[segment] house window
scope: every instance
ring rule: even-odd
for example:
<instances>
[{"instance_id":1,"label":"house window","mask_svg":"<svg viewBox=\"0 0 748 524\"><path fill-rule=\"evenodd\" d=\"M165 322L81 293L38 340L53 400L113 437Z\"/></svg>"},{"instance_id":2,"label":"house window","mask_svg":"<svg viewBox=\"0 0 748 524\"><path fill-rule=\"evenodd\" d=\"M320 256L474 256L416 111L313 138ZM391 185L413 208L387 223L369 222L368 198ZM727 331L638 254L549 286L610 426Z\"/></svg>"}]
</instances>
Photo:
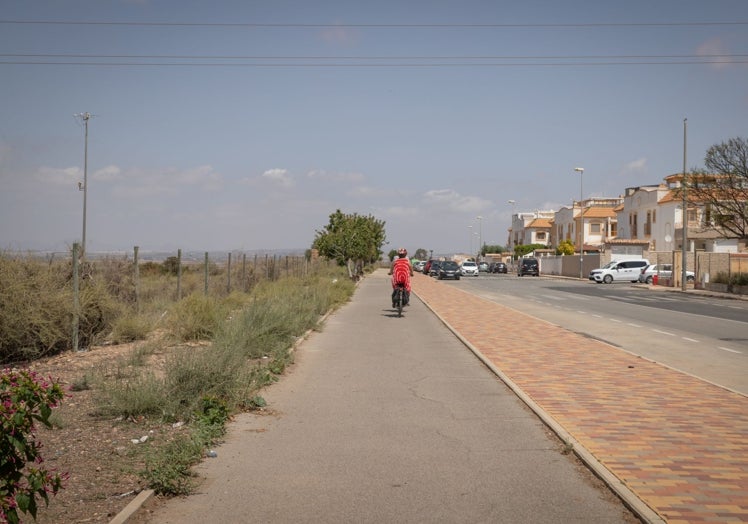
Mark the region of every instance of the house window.
<instances>
[{"instance_id":1,"label":"house window","mask_svg":"<svg viewBox=\"0 0 748 524\"><path fill-rule=\"evenodd\" d=\"M537 232L536 235L536 239L539 240L545 241L546 239L546 232Z\"/></svg>"},{"instance_id":2,"label":"house window","mask_svg":"<svg viewBox=\"0 0 748 524\"><path fill-rule=\"evenodd\" d=\"M590 233L593 234L600 234L601 230L601 224L599 223L590 223Z\"/></svg>"},{"instance_id":3,"label":"house window","mask_svg":"<svg viewBox=\"0 0 748 524\"><path fill-rule=\"evenodd\" d=\"M638 214L634 213L630 215L631 231L631 238L634 239L638 238L638 232L637 215Z\"/></svg>"},{"instance_id":4,"label":"house window","mask_svg":"<svg viewBox=\"0 0 748 524\"><path fill-rule=\"evenodd\" d=\"M611 222L610 225L610 236L612 237L616 237L617 235L617 222Z\"/></svg>"},{"instance_id":5,"label":"house window","mask_svg":"<svg viewBox=\"0 0 748 524\"><path fill-rule=\"evenodd\" d=\"M652 211L647 211L646 221L644 225L644 235L647 236L651 236L652 226Z\"/></svg>"}]
</instances>

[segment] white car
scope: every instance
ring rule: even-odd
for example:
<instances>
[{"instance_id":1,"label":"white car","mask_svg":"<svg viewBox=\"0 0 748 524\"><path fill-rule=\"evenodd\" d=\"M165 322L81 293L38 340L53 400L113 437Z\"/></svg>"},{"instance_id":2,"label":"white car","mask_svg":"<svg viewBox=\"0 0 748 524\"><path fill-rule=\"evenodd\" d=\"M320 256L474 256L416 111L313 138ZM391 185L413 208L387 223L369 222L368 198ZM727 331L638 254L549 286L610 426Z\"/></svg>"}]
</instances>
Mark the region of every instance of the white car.
<instances>
[{"instance_id":1,"label":"white car","mask_svg":"<svg viewBox=\"0 0 748 524\"><path fill-rule=\"evenodd\" d=\"M593 280L597 283L604 283L609 284L615 281L621 281L638 282L640 271L649 265L649 261L645 259L633 259L635 260L612 261L601 268L592 270L589 276L589 280Z\"/></svg>"},{"instance_id":2,"label":"white car","mask_svg":"<svg viewBox=\"0 0 748 524\"><path fill-rule=\"evenodd\" d=\"M473 261L464 261L460 267L460 271L463 276L478 276L479 270L477 264Z\"/></svg>"},{"instance_id":3,"label":"white car","mask_svg":"<svg viewBox=\"0 0 748 524\"><path fill-rule=\"evenodd\" d=\"M652 284L654 275L658 275L658 279L670 279L672 276L672 264L663 264L659 265L655 264L647 266L641 270L638 281L642 283ZM694 272L690 271L686 271L686 276L687 282L693 282L695 278Z\"/></svg>"}]
</instances>

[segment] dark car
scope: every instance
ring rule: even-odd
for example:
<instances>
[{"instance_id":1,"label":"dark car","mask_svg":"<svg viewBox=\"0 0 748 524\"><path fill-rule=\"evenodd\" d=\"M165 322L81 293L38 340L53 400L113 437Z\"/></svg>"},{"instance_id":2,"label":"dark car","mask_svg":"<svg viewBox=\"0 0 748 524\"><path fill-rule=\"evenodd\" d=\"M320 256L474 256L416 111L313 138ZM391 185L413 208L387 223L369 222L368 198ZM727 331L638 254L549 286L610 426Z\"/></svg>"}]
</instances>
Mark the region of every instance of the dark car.
<instances>
[{"instance_id":1,"label":"dark car","mask_svg":"<svg viewBox=\"0 0 748 524\"><path fill-rule=\"evenodd\" d=\"M489 268L489 272L494 273L504 273L504 274L508 273L508 269L506 264L502 262L495 262L497 263L492 263Z\"/></svg>"},{"instance_id":2,"label":"dark car","mask_svg":"<svg viewBox=\"0 0 748 524\"><path fill-rule=\"evenodd\" d=\"M433 260L429 268L428 275L431 276L437 276L441 262L442 261Z\"/></svg>"},{"instance_id":3,"label":"dark car","mask_svg":"<svg viewBox=\"0 0 748 524\"><path fill-rule=\"evenodd\" d=\"M434 261L435 260L428 260L423 267L423 271L422 269L423 274L428 275L429 275L430 270L431 266Z\"/></svg>"},{"instance_id":4,"label":"dark car","mask_svg":"<svg viewBox=\"0 0 748 524\"><path fill-rule=\"evenodd\" d=\"M461 271L459 266L456 262L452 261L443 261L438 264L438 269L437 276L438 280L449 279L459 280L461 276Z\"/></svg>"},{"instance_id":5,"label":"dark car","mask_svg":"<svg viewBox=\"0 0 748 524\"><path fill-rule=\"evenodd\" d=\"M539 276L539 261L535 258L521 258L518 264L518 276L522 277L522 276L526 275Z\"/></svg>"}]
</instances>

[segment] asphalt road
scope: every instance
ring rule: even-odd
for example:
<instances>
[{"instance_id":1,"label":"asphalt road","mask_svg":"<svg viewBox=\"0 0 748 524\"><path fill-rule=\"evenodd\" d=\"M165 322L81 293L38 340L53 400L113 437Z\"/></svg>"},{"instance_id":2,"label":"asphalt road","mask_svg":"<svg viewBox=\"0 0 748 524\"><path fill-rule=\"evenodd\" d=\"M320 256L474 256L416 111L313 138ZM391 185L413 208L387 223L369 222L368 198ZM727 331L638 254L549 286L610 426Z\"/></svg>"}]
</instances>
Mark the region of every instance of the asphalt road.
<instances>
[{"instance_id":1,"label":"asphalt road","mask_svg":"<svg viewBox=\"0 0 748 524\"><path fill-rule=\"evenodd\" d=\"M416 298L399 319L389 305L389 278L380 271L363 280L352 301L330 317L321 332L313 333L297 352L297 362L283 379L263 393L270 407L266 412L240 415L232 425L226 443L217 448L217 457L205 460L196 470L205 480L197 494L158 505L146 521L164 523L324 522L328 523L437 522L535 523L540 522L615 523L636 521L622 503L568 453L537 417Z\"/></svg>"},{"instance_id":2,"label":"asphalt road","mask_svg":"<svg viewBox=\"0 0 748 524\"><path fill-rule=\"evenodd\" d=\"M744 301L667 291L626 283L606 285L589 282L540 277L518 277L510 275L483 275L449 283L488 299L553 323L570 330L605 342L732 390L748 395L748 301Z\"/></svg>"}]
</instances>

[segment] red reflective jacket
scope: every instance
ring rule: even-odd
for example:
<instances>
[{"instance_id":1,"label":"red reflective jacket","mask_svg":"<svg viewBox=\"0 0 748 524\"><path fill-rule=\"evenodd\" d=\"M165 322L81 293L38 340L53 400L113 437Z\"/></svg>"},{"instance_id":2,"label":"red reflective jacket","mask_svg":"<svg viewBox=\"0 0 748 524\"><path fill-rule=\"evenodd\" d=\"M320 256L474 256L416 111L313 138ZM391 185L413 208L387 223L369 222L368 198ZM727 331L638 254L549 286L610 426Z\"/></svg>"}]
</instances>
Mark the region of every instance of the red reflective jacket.
<instances>
[{"instance_id":1,"label":"red reflective jacket","mask_svg":"<svg viewBox=\"0 0 748 524\"><path fill-rule=\"evenodd\" d=\"M398 258L393 262L391 270L392 278L392 287L394 288L398 284L405 284L406 289L409 293L411 290L411 276L412 270L409 259L405 258Z\"/></svg>"}]
</instances>

